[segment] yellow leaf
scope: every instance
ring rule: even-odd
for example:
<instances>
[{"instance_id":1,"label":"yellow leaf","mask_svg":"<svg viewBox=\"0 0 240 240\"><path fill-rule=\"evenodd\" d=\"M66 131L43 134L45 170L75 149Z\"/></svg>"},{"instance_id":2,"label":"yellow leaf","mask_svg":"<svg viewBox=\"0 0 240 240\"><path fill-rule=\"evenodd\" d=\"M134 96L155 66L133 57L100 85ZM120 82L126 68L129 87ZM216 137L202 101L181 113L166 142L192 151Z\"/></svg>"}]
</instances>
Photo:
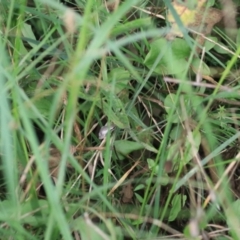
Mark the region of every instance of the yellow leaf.
<instances>
[{"instance_id":1,"label":"yellow leaf","mask_svg":"<svg viewBox=\"0 0 240 240\"><path fill-rule=\"evenodd\" d=\"M190 29L197 31L202 31L200 32L206 35L210 33L214 25L221 20L222 16L221 10L213 8L207 8L203 5L206 3L206 0L201 0L195 1L195 6L193 0L187 0L183 2L178 0L173 0L172 5L179 17L181 21L185 28ZM171 11L168 11L167 15L167 19L171 25L171 29L169 34L167 35L167 39L171 39L177 36L179 37L183 37L183 34L176 21ZM201 46L203 42L202 39L197 39L198 42ZM202 28L198 27L202 26Z\"/></svg>"},{"instance_id":2,"label":"yellow leaf","mask_svg":"<svg viewBox=\"0 0 240 240\"><path fill-rule=\"evenodd\" d=\"M172 2L172 6L173 6L176 12L179 16L184 26L187 27L192 25L196 22L196 18L200 9L204 6L202 5L207 1L205 0L201 0L197 1L197 3L196 7L192 9L188 4L187 1L184 5L184 3L180 3L176 0ZM168 11L167 18L167 19L171 24L172 25L171 32L176 36L182 37L183 35L181 31L178 26L174 17L170 11Z\"/></svg>"}]
</instances>

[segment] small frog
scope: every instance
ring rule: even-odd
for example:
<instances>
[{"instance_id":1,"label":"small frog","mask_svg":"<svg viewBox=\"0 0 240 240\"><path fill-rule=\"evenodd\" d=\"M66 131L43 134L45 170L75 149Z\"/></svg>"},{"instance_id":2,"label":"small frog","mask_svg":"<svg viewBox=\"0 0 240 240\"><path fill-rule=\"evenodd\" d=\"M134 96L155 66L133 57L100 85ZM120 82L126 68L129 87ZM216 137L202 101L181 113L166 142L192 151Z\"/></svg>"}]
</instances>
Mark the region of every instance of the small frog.
<instances>
[{"instance_id":1,"label":"small frog","mask_svg":"<svg viewBox=\"0 0 240 240\"><path fill-rule=\"evenodd\" d=\"M108 132L112 131L112 130L116 127L112 124L108 126L107 123L105 126L101 127L101 128L98 135L99 139L101 140L105 138L106 138Z\"/></svg>"}]
</instances>

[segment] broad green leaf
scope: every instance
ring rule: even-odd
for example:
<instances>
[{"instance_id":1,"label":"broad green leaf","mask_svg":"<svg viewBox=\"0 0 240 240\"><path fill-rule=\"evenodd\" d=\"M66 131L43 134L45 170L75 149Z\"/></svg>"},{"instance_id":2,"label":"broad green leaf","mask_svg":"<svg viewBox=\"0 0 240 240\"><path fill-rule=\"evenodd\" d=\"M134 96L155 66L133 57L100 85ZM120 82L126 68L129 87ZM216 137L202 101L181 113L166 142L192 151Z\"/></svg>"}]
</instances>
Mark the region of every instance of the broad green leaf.
<instances>
[{"instance_id":1,"label":"broad green leaf","mask_svg":"<svg viewBox=\"0 0 240 240\"><path fill-rule=\"evenodd\" d=\"M108 75L109 80L112 81L110 80L115 79L116 81L121 80L130 80L131 75L128 70L124 69L126 68L118 67L120 68L115 68L110 71Z\"/></svg>"},{"instance_id":2,"label":"broad green leaf","mask_svg":"<svg viewBox=\"0 0 240 240\"><path fill-rule=\"evenodd\" d=\"M132 141L124 140L116 140L114 143L114 145L116 149L116 151L125 156L134 151L139 150L144 148L144 147L141 143Z\"/></svg>"},{"instance_id":3,"label":"broad green leaf","mask_svg":"<svg viewBox=\"0 0 240 240\"><path fill-rule=\"evenodd\" d=\"M211 37L207 37L213 41L206 40L204 46L205 46L205 50L206 52L210 50L215 46L218 41L217 37L215 37L209 36Z\"/></svg>"},{"instance_id":4,"label":"broad green leaf","mask_svg":"<svg viewBox=\"0 0 240 240\"><path fill-rule=\"evenodd\" d=\"M186 100L187 98L190 103L190 108L195 111L197 111L200 105L202 104L203 98L199 96L189 96L191 97L186 96Z\"/></svg>"},{"instance_id":5,"label":"broad green leaf","mask_svg":"<svg viewBox=\"0 0 240 240\"><path fill-rule=\"evenodd\" d=\"M175 107L177 103L178 103L176 94L169 93L171 94L168 94L164 101L164 104L166 112L169 113L171 110L171 108Z\"/></svg>"},{"instance_id":6,"label":"broad green leaf","mask_svg":"<svg viewBox=\"0 0 240 240\"><path fill-rule=\"evenodd\" d=\"M31 25L30 25L26 23L24 23L22 29L22 33L25 38L31 39L37 41L35 36L32 30L32 29ZM32 42L32 41L28 41L29 45L34 48L34 47L37 45Z\"/></svg>"},{"instance_id":7,"label":"broad green leaf","mask_svg":"<svg viewBox=\"0 0 240 240\"><path fill-rule=\"evenodd\" d=\"M189 117L193 112L198 110L199 106L202 104L203 98L199 96L187 95L182 96L184 97L184 104L187 111ZM182 118L183 120L183 115Z\"/></svg>"},{"instance_id":8,"label":"broad green leaf","mask_svg":"<svg viewBox=\"0 0 240 240\"><path fill-rule=\"evenodd\" d=\"M223 48L217 45L214 46L214 50L219 53L222 54L229 54L229 52L225 49L228 49L227 45L226 47L222 42L221 45L221 46L225 47Z\"/></svg>"},{"instance_id":9,"label":"broad green leaf","mask_svg":"<svg viewBox=\"0 0 240 240\"><path fill-rule=\"evenodd\" d=\"M185 58L189 57L189 55L191 51L190 47L188 45L185 40L177 38L176 39L172 41L172 45L170 45L174 54L175 54L178 59L185 59Z\"/></svg>"},{"instance_id":10,"label":"broad green leaf","mask_svg":"<svg viewBox=\"0 0 240 240\"><path fill-rule=\"evenodd\" d=\"M134 191L137 191L145 188L146 186L144 184L141 184L137 185L134 189Z\"/></svg>"},{"instance_id":11,"label":"broad green leaf","mask_svg":"<svg viewBox=\"0 0 240 240\"><path fill-rule=\"evenodd\" d=\"M170 221L170 222L175 220L177 217L182 208L185 204L187 197L186 195L176 194L172 200L171 204L172 206L170 211L168 220Z\"/></svg>"},{"instance_id":12,"label":"broad green leaf","mask_svg":"<svg viewBox=\"0 0 240 240\"><path fill-rule=\"evenodd\" d=\"M179 124L176 126L171 130L170 137L174 142L175 140L180 138L182 134L183 130L181 125Z\"/></svg>"},{"instance_id":13,"label":"broad green leaf","mask_svg":"<svg viewBox=\"0 0 240 240\"><path fill-rule=\"evenodd\" d=\"M202 61L200 61L202 60L198 58L194 58L191 64L192 70L195 71L193 72L197 74L200 73L202 75L209 76L211 72L210 71L209 67Z\"/></svg>"},{"instance_id":14,"label":"broad green leaf","mask_svg":"<svg viewBox=\"0 0 240 240\"><path fill-rule=\"evenodd\" d=\"M177 39L173 40L171 45L166 39L162 38L155 41L150 44L150 50L147 55L144 61L145 65L149 68L151 69L157 60L158 60L156 68L153 70L157 73L162 74L176 74L185 71L188 65L186 58L188 57L190 53L190 49L187 44L183 39Z\"/></svg>"},{"instance_id":15,"label":"broad green leaf","mask_svg":"<svg viewBox=\"0 0 240 240\"><path fill-rule=\"evenodd\" d=\"M108 79L111 85L111 82L113 82L115 83L114 90L115 94L117 94L123 90L125 90L129 88L128 84L131 78L131 73L130 75L129 71L124 68L118 67L120 68L116 68L112 69L108 75Z\"/></svg>"},{"instance_id":16,"label":"broad green leaf","mask_svg":"<svg viewBox=\"0 0 240 240\"><path fill-rule=\"evenodd\" d=\"M135 196L140 203L143 203L144 200L142 196L141 197L138 193L134 193Z\"/></svg>"}]
</instances>

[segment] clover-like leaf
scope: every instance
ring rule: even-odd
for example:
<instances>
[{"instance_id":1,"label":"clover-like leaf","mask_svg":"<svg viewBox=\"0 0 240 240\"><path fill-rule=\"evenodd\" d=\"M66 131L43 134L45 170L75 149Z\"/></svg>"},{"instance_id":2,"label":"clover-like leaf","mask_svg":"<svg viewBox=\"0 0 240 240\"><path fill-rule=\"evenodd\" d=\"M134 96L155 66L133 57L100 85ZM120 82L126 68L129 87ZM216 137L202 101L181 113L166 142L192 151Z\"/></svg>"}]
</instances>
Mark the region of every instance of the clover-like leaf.
<instances>
[{"instance_id":1,"label":"clover-like leaf","mask_svg":"<svg viewBox=\"0 0 240 240\"><path fill-rule=\"evenodd\" d=\"M167 40L162 38L155 41L150 44L150 50L147 55L144 61L144 63L150 70L153 66L155 72L161 74L177 74L185 71L188 66L187 60L186 60L190 53L190 49L189 47L183 39L174 39L171 44Z\"/></svg>"}]
</instances>

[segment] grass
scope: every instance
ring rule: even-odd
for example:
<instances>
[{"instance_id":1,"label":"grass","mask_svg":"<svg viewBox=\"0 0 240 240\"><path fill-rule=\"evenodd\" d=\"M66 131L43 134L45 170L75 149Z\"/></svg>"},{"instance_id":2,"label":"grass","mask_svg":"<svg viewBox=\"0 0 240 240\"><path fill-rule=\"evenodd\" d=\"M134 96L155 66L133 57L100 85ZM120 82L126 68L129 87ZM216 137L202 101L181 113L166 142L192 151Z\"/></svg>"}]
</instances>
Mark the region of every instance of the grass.
<instances>
[{"instance_id":1,"label":"grass","mask_svg":"<svg viewBox=\"0 0 240 240\"><path fill-rule=\"evenodd\" d=\"M149 1L127 0L115 5L98 0L78 1L12 1L0 2L1 15L0 62L0 158L1 162L0 197L0 239L175 239L201 239L206 234L213 239L238 239L240 234L238 174L239 109L239 86L236 71L239 67L240 50L238 33L234 37L226 35L223 23L219 23L206 37L211 41L205 41L205 52L197 50L203 46L194 34L188 34L187 27L199 35L198 30L205 27L206 21L190 25L178 11L175 4L168 1ZM165 18L169 10L174 20L172 27ZM220 9L226 6L213 1L212 7ZM179 29L184 30L182 36L177 37ZM235 20L238 24L240 16L236 15Z\"/></svg>"}]
</instances>

